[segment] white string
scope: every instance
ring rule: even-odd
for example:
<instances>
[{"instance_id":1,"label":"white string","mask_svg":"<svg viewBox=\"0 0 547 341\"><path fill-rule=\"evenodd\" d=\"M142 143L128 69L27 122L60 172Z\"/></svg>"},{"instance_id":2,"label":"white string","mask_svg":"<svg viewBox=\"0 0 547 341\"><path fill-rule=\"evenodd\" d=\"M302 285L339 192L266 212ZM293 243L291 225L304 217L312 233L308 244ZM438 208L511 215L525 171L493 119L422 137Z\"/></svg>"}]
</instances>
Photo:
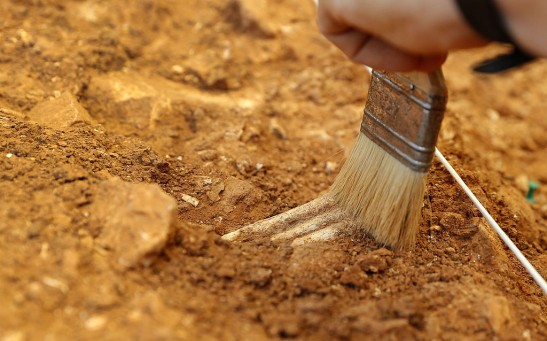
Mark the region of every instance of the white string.
<instances>
[{"instance_id":1,"label":"white string","mask_svg":"<svg viewBox=\"0 0 547 341\"><path fill-rule=\"evenodd\" d=\"M442 154L439 149L435 148L435 154L436 156L446 168L460 186L486 219L488 223L497 233L507 246L513 253L543 291L547 296L547 283L544 278L540 275L531 263L527 259L496 222L461 178L459 175Z\"/></svg>"}]
</instances>

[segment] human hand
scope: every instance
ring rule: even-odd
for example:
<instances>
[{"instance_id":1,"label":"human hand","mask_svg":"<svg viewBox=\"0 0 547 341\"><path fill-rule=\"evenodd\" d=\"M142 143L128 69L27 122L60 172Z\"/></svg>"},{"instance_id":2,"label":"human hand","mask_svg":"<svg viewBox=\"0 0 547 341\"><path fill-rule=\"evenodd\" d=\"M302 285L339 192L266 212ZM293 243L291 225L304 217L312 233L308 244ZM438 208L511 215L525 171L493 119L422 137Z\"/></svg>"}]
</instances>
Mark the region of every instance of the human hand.
<instances>
[{"instance_id":1,"label":"human hand","mask_svg":"<svg viewBox=\"0 0 547 341\"><path fill-rule=\"evenodd\" d=\"M321 32L355 62L367 65L381 70L402 72L414 70L421 71L430 71L439 67L445 60L449 50L473 47L484 45L488 42L482 38L467 25L453 0L319 0L317 21Z\"/></svg>"}]
</instances>

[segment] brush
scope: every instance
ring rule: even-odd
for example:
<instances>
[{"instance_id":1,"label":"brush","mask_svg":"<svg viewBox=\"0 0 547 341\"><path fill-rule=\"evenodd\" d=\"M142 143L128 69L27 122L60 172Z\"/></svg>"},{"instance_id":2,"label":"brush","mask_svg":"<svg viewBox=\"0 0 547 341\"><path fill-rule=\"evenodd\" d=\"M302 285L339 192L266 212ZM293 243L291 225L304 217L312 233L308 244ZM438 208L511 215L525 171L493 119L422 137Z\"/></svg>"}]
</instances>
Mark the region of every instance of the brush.
<instances>
[{"instance_id":1,"label":"brush","mask_svg":"<svg viewBox=\"0 0 547 341\"><path fill-rule=\"evenodd\" d=\"M375 238L379 243L398 249L405 249L414 245L419 222L425 189L426 174L432 163L436 142L444 114L447 98L444 80L441 70L430 73L389 73L373 70L367 99L358 137L347 159L328 192L323 196L281 214L255 222L223 236L224 240L237 241L252 240L262 235L267 236L273 241L293 240L292 245L299 245L313 241L333 239L338 232L348 228L357 228Z\"/></svg>"},{"instance_id":2,"label":"brush","mask_svg":"<svg viewBox=\"0 0 547 341\"><path fill-rule=\"evenodd\" d=\"M346 161L330 189L330 195L340 207L350 215L364 231L381 243L397 249L405 249L414 245L419 224L425 190L426 176L432 162L436 142L446 106L447 93L441 69L428 73L417 72L409 73L389 73L372 70L370 86L359 135Z\"/></svg>"}]
</instances>

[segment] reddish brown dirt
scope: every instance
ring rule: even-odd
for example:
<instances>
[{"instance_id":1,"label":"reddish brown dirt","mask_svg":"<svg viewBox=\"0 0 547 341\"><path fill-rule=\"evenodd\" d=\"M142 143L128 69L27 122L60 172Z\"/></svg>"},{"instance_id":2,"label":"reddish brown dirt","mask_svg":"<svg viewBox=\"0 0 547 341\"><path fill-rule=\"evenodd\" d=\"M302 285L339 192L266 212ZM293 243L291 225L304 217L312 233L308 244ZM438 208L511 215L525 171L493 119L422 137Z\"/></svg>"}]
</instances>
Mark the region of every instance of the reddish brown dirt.
<instances>
[{"instance_id":1,"label":"reddish brown dirt","mask_svg":"<svg viewBox=\"0 0 547 341\"><path fill-rule=\"evenodd\" d=\"M351 64L315 30L313 4L294 0L270 1L264 10L258 1L3 0L0 5L0 247L0 341L113 339L252 340L287 338L317 340L464 340L547 340L547 300L533 281L485 224L484 220L443 168L436 162L430 174L418 243L414 251L392 253L362 235L346 234L332 242L297 248L260 241L232 245L218 237L245 224L286 210L315 198L326 190L338 172L329 170L335 162L338 169L355 136L366 97L368 77L362 67ZM540 61L503 75L483 76L470 73L470 65L497 51L492 49L453 54L444 68L451 98L439 145L485 205L542 274L547 277L547 198L545 187L539 188L534 205L524 199L528 179L547 184L547 63ZM149 246L129 232L104 238L122 220L126 229L157 223L161 237ZM128 183L156 183L177 201L173 220L160 199L146 199L158 189L114 182L114 176ZM121 262L124 254L138 259Z\"/></svg>"}]
</instances>

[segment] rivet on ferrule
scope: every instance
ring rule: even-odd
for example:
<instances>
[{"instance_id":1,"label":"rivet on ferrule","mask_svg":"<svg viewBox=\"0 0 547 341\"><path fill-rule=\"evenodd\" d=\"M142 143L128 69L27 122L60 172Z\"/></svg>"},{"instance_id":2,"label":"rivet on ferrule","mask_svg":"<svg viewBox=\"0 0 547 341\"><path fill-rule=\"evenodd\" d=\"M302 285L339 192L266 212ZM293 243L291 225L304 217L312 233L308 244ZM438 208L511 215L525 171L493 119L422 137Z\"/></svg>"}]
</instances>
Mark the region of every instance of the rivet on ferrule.
<instances>
[{"instance_id":1,"label":"rivet on ferrule","mask_svg":"<svg viewBox=\"0 0 547 341\"><path fill-rule=\"evenodd\" d=\"M367 101L361 126L361 131L374 142L411 169L418 172L427 172L432 162L436 143L447 103L447 93L441 69L430 73L415 72L406 74L400 73L389 73L373 70Z\"/></svg>"}]
</instances>

